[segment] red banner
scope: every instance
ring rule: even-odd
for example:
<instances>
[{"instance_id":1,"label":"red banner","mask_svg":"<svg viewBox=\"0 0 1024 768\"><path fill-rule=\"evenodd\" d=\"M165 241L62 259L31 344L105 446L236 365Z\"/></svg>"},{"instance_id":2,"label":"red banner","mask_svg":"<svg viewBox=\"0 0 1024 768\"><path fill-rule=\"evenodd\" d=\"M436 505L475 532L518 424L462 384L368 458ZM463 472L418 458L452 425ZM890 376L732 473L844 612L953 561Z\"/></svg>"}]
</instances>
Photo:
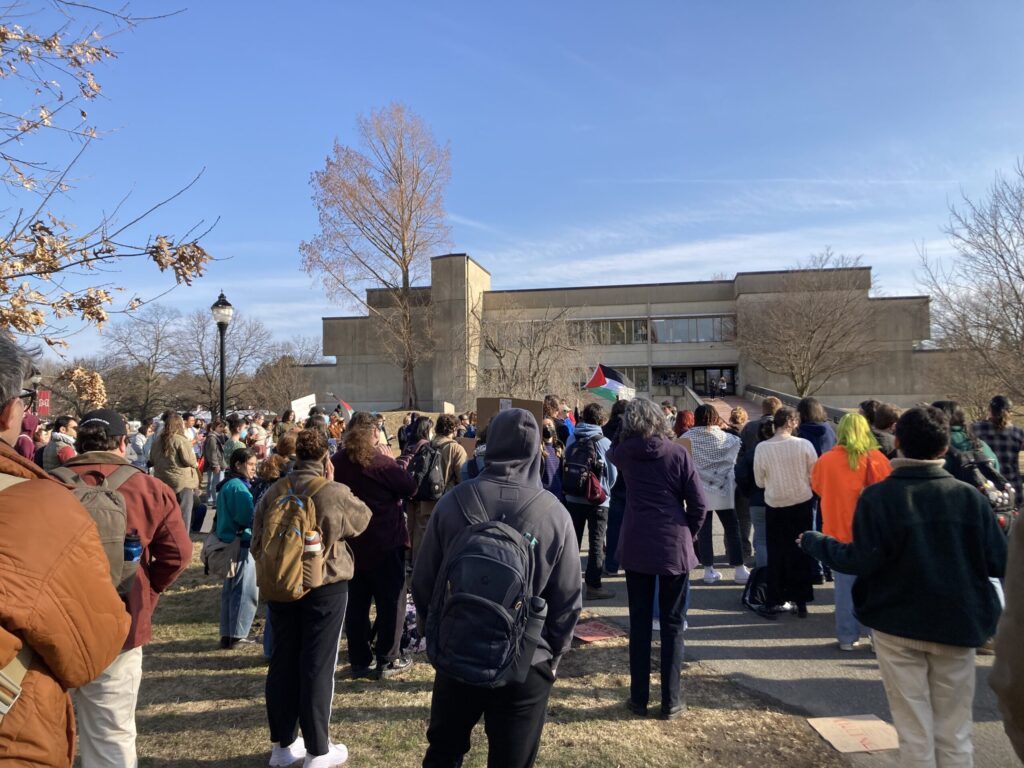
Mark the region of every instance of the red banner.
<instances>
[{"instance_id":1,"label":"red banner","mask_svg":"<svg viewBox=\"0 0 1024 768\"><path fill-rule=\"evenodd\" d=\"M50 404L51 392L48 390L37 390L36 413L39 416L50 416Z\"/></svg>"}]
</instances>

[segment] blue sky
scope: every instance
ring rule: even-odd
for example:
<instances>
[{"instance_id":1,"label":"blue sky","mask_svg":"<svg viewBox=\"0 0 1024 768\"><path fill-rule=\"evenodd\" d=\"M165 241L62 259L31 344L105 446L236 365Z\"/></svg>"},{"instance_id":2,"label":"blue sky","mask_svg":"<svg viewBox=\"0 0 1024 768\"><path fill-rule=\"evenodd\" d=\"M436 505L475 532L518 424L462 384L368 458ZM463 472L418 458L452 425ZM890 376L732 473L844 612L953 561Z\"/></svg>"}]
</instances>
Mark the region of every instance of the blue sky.
<instances>
[{"instance_id":1,"label":"blue sky","mask_svg":"<svg viewBox=\"0 0 1024 768\"><path fill-rule=\"evenodd\" d=\"M308 182L336 139L351 142L356 115L401 100L423 117L440 141L451 143L452 179L447 198L454 251L466 251L492 272L494 288L693 280L741 270L784 268L825 247L865 257L888 295L915 291L916 245L942 256L949 251L941 231L960 192L981 196L997 171L1010 171L1021 150L1024 6L1017 2L732 2L399 3L301 2L205 2L113 40L121 58L99 70L105 98L89 115L105 134L76 170L76 189L62 205L70 220L84 222L129 193L128 209L143 208L179 188L205 167L203 178L184 196L151 216L141 232L180 232L199 220L221 219L204 244L220 261L194 287L177 289L165 300L185 310L208 307L222 288L240 311L261 316L279 336L320 334L320 316L352 311L332 305L300 270L297 244L317 231ZM131 266L120 277L135 290L155 292L168 284L155 270ZM78 351L94 351L103 342L92 332L75 338ZM178 7L154 1L136 11Z\"/></svg>"}]
</instances>

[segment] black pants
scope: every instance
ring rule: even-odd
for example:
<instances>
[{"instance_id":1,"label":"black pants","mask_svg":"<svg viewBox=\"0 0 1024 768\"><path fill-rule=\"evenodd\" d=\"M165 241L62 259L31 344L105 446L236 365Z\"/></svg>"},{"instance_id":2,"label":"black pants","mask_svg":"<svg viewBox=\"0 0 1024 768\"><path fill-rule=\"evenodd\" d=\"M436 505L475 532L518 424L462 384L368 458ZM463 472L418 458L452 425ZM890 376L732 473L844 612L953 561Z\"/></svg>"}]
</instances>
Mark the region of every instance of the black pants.
<instances>
[{"instance_id":1,"label":"black pants","mask_svg":"<svg viewBox=\"0 0 1024 768\"><path fill-rule=\"evenodd\" d=\"M661 701L663 710L682 703L681 676L684 652L683 628L689 574L671 575L654 575L637 573L626 570L626 582L628 595L629 633L630 698L635 703L645 706L649 703L650 688L652 627L655 584L657 579L661 630Z\"/></svg>"},{"instance_id":2,"label":"black pants","mask_svg":"<svg viewBox=\"0 0 1024 768\"><path fill-rule=\"evenodd\" d=\"M330 744L328 731L334 687L334 674L347 601L347 582L336 582L313 590L299 601L288 603L268 602L268 614L274 640L266 684L266 702L272 743L288 746L293 743L300 727L308 754L316 756L326 754Z\"/></svg>"},{"instance_id":3,"label":"black pants","mask_svg":"<svg viewBox=\"0 0 1024 768\"><path fill-rule=\"evenodd\" d=\"M554 678L549 661L532 666L524 683L489 689L463 684L439 672L435 676L427 737L429 745L422 764L424 768L459 768L470 747L470 733L483 715L488 743L488 768L528 768L534 764L539 747L548 701Z\"/></svg>"},{"instance_id":4,"label":"black pants","mask_svg":"<svg viewBox=\"0 0 1024 768\"><path fill-rule=\"evenodd\" d=\"M766 506L766 545L768 560L767 585L767 599L770 605L780 605L788 600L802 605L813 600L813 581L815 561L796 545L795 540L802 533L813 528L812 502L809 500L796 505L779 508Z\"/></svg>"},{"instance_id":5,"label":"black pants","mask_svg":"<svg viewBox=\"0 0 1024 768\"><path fill-rule=\"evenodd\" d=\"M723 527L726 551L730 565L735 567L743 564L743 557L737 516L735 510L731 509L708 511L703 524L698 534L698 546L700 563L706 568L714 564L713 529L713 512L717 515Z\"/></svg>"},{"instance_id":6,"label":"black pants","mask_svg":"<svg viewBox=\"0 0 1024 768\"><path fill-rule=\"evenodd\" d=\"M750 560L753 556L753 551L751 539L752 529L752 522L750 511L749 497L743 494L737 489L734 495L735 509L738 521L741 546L744 560Z\"/></svg>"},{"instance_id":7,"label":"black pants","mask_svg":"<svg viewBox=\"0 0 1024 768\"><path fill-rule=\"evenodd\" d=\"M349 583L347 613L345 623L349 660L354 667L369 667L375 655L379 663L385 664L398 658L406 606L405 597L405 548L398 548L383 554L378 564L372 569L363 571L357 570ZM370 602L376 605L376 619L372 627L370 621ZM372 650L371 643L376 634Z\"/></svg>"},{"instance_id":8,"label":"black pants","mask_svg":"<svg viewBox=\"0 0 1024 768\"><path fill-rule=\"evenodd\" d=\"M569 512L574 525L578 546L582 545L584 526L588 531L588 556L585 574L585 583L592 587L601 587L605 555L605 539L608 521L608 507L600 507L584 503L566 502L566 508Z\"/></svg>"}]
</instances>

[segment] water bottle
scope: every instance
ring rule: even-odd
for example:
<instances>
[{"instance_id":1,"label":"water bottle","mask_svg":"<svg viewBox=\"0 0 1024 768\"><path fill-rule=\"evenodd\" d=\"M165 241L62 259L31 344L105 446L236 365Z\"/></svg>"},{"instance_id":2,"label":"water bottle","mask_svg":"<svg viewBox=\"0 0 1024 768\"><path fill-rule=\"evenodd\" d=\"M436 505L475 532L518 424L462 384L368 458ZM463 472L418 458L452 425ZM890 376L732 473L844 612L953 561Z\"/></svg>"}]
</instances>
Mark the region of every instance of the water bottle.
<instances>
[{"instance_id":1,"label":"water bottle","mask_svg":"<svg viewBox=\"0 0 1024 768\"><path fill-rule=\"evenodd\" d=\"M302 559L303 587L307 589L315 589L323 584L323 549L320 531L313 530L304 532L303 537L303 552Z\"/></svg>"},{"instance_id":2,"label":"water bottle","mask_svg":"<svg viewBox=\"0 0 1024 768\"><path fill-rule=\"evenodd\" d=\"M130 563L135 563L140 562L143 549L140 538L136 529L132 529L126 533L124 541L124 561Z\"/></svg>"}]
</instances>

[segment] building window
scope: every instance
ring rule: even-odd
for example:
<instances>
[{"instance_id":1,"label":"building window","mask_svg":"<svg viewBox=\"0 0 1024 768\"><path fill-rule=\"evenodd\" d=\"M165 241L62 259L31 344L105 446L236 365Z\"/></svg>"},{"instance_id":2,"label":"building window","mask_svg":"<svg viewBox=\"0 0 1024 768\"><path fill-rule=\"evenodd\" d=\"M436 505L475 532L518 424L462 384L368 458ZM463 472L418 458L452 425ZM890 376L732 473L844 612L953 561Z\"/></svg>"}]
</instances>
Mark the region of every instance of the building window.
<instances>
[{"instance_id":1,"label":"building window","mask_svg":"<svg viewBox=\"0 0 1024 768\"><path fill-rule=\"evenodd\" d=\"M616 368L632 382L635 389L639 392L649 392L649 369L645 366L641 367L637 366L625 366Z\"/></svg>"},{"instance_id":2,"label":"building window","mask_svg":"<svg viewBox=\"0 0 1024 768\"><path fill-rule=\"evenodd\" d=\"M735 319L730 316L716 316L714 317L684 318L660 318L651 320L651 339L653 343L705 343L735 340Z\"/></svg>"}]
</instances>

